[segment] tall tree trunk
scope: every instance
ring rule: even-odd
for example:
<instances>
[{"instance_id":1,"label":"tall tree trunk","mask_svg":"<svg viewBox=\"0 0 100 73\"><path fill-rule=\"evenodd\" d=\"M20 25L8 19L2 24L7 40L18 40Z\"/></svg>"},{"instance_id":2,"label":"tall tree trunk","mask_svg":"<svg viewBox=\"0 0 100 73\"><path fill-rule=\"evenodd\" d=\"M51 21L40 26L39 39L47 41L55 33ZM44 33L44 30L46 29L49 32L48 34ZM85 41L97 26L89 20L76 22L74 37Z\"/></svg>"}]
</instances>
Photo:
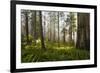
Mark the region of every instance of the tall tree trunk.
<instances>
[{"instance_id":1,"label":"tall tree trunk","mask_svg":"<svg viewBox=\"0 0 100 73\"><path fill-rule=\"evenodd\" d=\"M85 28L86 28L84 32L85 40L84 39L86 48L87 49L91 48L90 47L90 16L88 12L87 14L85 14L84 20L86 21L85 24Z\"/></svg>"},{"instance_id":2,"label":"tall tree trunk","mask_svg":"<svg viewBox=\"0 0 100 73\"><path fill-rule=\"evenodd\" d=\"M72 42L72 23L70 23L69 32L69 41Z\"/></svg>"},{"instance_id":3,"label":"tall tree trunk","mask_svg":"<svg viewBox=\"0 0 100 73\"><path fill-rule=\"evenodd\" d=\"M63 43L67 42L66 41L65 38L65 34L66 30L67 29L63 28Z\"/></svg>"},{"instance_id":4,"label":"tall tree trunk","mask_svg":"<svg viewBox=\"0 0 100 73\"><path fill-rule=\"evenodd\" d=\"M45 27L46 24L45 19L46 19L44 15L44 41L46 38L46 27L45 29L46 25Z\"/></svg>"},{"instance_id":5,"label":"tall tree trunk","mask_svg":"<svg viewBox=\"0 0 100 73\"><path fill-rule=\"evenodd\" d=\"M58 48L60 46L59 41L59 11L58 14Z\"/></svg>"},{"instance_id":6,"label":"tall tree trunk","mask_svg":"<svg viewBox=\"0 0 100 73\"><path fill-rule=\"evenodd\" d=\"M54 24L54 33L53 40L55 43L55 36L56 38L55 31L55 22Z\"/></svg>"},{"instance_id":7,"label":"tall tree trunk","mask_svg":"<svg viewBox=\"0 0 100 73\"><path fill-rule=\"evenodd\" d=\"M25 18L26 24L25 22L26 28L26 35L27 41L26 39L28 45L29 40L28 33L29 35L28 30L28 13L26 11L25 14L26 20Z\"/></svg>"},{"instance_id":8,"label":"tall tree trunk","mask_svg":"<svg viewBox=\"0 0 100 73\"><path fill-rule=\"evenodd\" d=\"M32 14L32 22L33 28L32 26L33 30L34 43L36 46L36 36L37 38L36 34L37 36L36 31L36 11L33 11Z\"/></svg>"},{"instance_id":9,"label":"tall tree trunk","mask_svg":"<svg viewBox=\"0 0 100 73\"><path fill-rule=\"evenodd\" d=\"M74 41L73 45L75 46L76 42L75 41L75 32L73 32L73 41Z\"/></svg>"},{"instance_id":10,"label":"tall tree trunk","mask_svg":"<svg viewBox=\"0 0 100 73\"><path fill-rule=\"evenodd\" d=\"M48 24L48 29L47 27L48 31L48 41L50 41L50 24Z\"/></svg>"},{"instance_id":11,"label":"tall tree trunk","mask_svg":"<svg viewBox=\"0 0 100 73\"><path fill-rule=\"evenodd\" d=\"M46 50L45 49L45 46L43 33L42 20L42 13L43 12L39 11L40 21L40 28L41 32L40 30L41 38L41 45L42 49Z\"/></svg>"},{"instance_id":12,"label":"tall tree trunk","mask_svg":"<svg viewBox=\"0 0 100 73\"><path fill-rule=\"evenodd\" d=\"M53 27L51 27L52 25L51 21L52 22L51 16L50 14L50 43L52 40L52 32L51 28Z\"/></svg>"},{"instance_id":13,"label":"tall tree trunk","mask_svg":"<svg viewBox=\"0 0 100 73\"><path fill-rule=\"evenodd\" d=\"M81 49L85 49L89 50L90 48L90 15L87 13L78 13L78 20L77 18L78 22L77 34L77 38L76 47Z\"/></svg>"}]
</instances>

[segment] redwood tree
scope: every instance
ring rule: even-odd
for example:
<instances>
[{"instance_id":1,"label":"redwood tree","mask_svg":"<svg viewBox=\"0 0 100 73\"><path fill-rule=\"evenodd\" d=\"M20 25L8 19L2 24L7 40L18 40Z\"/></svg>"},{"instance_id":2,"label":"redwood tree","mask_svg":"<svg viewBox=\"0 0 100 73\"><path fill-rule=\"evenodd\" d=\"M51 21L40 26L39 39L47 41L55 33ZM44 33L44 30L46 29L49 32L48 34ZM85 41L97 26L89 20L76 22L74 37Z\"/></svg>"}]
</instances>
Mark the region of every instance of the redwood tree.
<instances>
[{"instance_id":1,"label":"redwood tree","mask_svg":"<svg viewBox=\"0 0 100 73\"><path fill-rule=\"evenodd\" d=\"M77 20L78 25L76 26L78 26L77 29L77 40L76 47L81 49L85 49L89 50L90 48L90 17L89 13L78 13L77 16L78 17Z\"/></svg>"}]
</instances>

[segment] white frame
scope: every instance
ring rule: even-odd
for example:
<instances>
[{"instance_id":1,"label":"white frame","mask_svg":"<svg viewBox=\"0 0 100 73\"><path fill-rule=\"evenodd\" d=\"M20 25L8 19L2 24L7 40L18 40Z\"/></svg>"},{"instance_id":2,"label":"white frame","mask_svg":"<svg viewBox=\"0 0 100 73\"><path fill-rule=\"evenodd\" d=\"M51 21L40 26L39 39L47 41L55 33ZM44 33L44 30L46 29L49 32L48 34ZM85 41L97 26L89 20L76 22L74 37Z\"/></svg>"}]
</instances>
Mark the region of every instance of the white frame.
<instances>
[{"instance_id":1,"label":"white frame","mask_svg":"<svg viewBox=\"0 0 100 73\"><path fill-rule=\"evenodd\" d=\"M67 8L61 7L57 7L43 6L29 5L16 5L16 67L17 69L22 68L32 68L47 67L61 66L65 66L78 65L93 64L94 64L94 47L93 49L94 45L94 32L93 34L94 30L94 9L79 8L75 8L65 7ZM50 62L41 62L33 63L35 62L27 63L21 63L21 9L32 10L37 10L52 11L63 11L74 12L89 13L90 13L90 28L91 26L90 31L90 60L84 60L70 61L66 61L68 62L64 61Z\"/></svg>"}]
</instances>

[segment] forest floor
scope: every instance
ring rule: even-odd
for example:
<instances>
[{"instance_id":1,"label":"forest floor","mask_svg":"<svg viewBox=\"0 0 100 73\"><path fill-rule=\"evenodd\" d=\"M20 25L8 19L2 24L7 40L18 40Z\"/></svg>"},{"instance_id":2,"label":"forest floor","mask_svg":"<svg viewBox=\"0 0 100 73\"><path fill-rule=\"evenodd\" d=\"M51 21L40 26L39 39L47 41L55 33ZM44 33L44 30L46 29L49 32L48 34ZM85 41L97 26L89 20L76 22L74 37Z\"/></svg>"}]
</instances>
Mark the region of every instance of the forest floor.
<instances>
[{"instance_id":1,"label":"forest floor","mask_svg":"<svg viewBox=\"0 0 100 73\"><path fill-rule=\"evenodd\" d=\"M90 59L90 52L86 50L80 49L78 49L72 46L67 46L69 45L65 46L62 46L62 45L59 47L57 47L51 44L52 45L46 45L46 50L45 50L38 45L38 46L29 45L25 45L21 50L21 61L22 63L33 62L40 62L55 61L62 61L77 60L85 60Z\"/></svg>"}]
</instances>

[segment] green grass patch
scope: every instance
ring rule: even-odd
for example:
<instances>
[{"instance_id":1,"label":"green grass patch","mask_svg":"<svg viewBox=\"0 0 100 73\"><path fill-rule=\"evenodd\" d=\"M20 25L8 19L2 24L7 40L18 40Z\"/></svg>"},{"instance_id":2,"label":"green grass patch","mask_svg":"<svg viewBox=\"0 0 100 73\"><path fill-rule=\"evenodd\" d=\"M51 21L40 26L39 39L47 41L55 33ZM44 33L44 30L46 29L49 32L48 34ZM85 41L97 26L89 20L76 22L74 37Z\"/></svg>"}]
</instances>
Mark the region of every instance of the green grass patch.
<instances>
[{"instance_id":1,"label":"green grass patch","mask_svg":"<svg viewBox=\"0 0 100 73\"><path fill-rule=\"evenodd\" d=\"M37 46L32 46L32 44L30 45L26 45L22 47L21 52L21 61L22 63L33 62L40 62L55 61L62 61L77 60L85 60L90 59L90 52L86 50L79 49L75 48L72 46L62 46L58 47L54 46L53 47L50 45L46 45L46 50L42 50L44 49L40 48L40 45L39 47Z\"/></svg>"}]
</instances>

